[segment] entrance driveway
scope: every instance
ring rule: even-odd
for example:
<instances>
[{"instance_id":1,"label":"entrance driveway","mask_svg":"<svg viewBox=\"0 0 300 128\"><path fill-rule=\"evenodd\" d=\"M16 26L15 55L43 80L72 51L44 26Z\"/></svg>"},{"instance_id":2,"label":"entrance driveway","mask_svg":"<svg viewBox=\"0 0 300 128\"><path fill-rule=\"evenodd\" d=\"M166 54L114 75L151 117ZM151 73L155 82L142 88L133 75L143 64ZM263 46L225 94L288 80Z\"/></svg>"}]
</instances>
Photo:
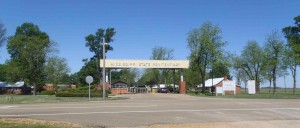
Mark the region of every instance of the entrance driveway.
<instances>
[{"instance_id":1,"label":"entrance driveway","mask_svg":"<svg viewBox=\"0 0 300 128\"><path fill-rule=\"evenodd\" d=\"M286 128L295 128L300 126L300 100L294 99L288 100L290 99L277 100L273 99L269 100L261 99L232 99L196 97L179 94L129 94L120 96L129 97L127 100L104 101L82 102L62 103L40 104L14 105L0 105L0 117L26 117L36 119L60 121L64 121L79 124L98 127L102 126L111 127L190 127L211 127L234 127L238 128L243 127L250 127L252 126L264 128L264 127L277 128L285 127Z\"/></svg>"}]
</instances>

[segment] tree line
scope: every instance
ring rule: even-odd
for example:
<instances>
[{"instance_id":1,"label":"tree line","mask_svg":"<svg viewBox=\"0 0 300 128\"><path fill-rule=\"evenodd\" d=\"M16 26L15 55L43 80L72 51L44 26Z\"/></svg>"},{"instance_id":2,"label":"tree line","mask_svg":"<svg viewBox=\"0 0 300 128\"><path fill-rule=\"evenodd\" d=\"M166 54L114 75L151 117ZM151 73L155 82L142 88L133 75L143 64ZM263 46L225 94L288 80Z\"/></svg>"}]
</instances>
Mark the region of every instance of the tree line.
<instances>
[{"instance_id":1,"label":"tree line","mask_svg":"<svg viewBox=\"0 0 300 128\"><path fill-rule=\"evenodd\" d=\"M207 78L207 69L211 68L212 72L215 67L215 65L219 63L226 66L234 70L234 75L236 78L239 85L242 81L245 82L248 80L256 80L256 91L260 93L260 84L265 81L269 81L270 85L273 83L273 94L277 93L276 92L277 84L277 78L284 76L288 74L288 70L289 68L293 77L293 92L295 95L296 85L296 76L297 68L299 64L300 52L300 16L294 17L295 25L293 26L289 26L282 28L282 33L277 30L272 31L266 38L263 46L260 46L258 42L254 40L249 40L246 45L242 50L240 55L226 53L223 48L226 44L226 42L222 41L221 30L218 26L214 25L210 22L203 23L201 27L193 30L189 32L188 37L188 46L191 53L189 57L191 65L190 66L195 75L199 76L202 85L203 93L205 90L205 81ZM282 35L287 39L287 43L284 42Z\"/></svg>"}]
</instances>

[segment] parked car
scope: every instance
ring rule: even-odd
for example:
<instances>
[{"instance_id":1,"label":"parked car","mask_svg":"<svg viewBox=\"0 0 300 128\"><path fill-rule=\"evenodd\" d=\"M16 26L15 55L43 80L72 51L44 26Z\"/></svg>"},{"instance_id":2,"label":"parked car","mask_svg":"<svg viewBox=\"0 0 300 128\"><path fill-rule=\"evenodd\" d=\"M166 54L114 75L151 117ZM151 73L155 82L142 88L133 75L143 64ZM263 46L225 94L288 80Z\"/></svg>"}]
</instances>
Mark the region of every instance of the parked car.
<instances>
[{"instance_id":1,"label":"parked car","mask_svg":"<svg viewBox=\"0 0 300 128\"><path fill-rule=\"evenodd\" d=\"M159 88L158 91L158 93L168 93L170 91L166 88Z\"/></svg>"}]
</instances>

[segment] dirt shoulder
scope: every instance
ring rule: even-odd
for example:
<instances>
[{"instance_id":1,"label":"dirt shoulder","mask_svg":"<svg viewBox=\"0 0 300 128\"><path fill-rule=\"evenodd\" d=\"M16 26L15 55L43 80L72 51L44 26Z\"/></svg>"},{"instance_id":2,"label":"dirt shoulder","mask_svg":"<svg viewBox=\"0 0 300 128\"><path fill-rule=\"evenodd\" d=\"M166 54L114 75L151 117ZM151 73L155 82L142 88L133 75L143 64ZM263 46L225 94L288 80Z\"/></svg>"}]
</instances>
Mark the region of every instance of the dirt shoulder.
<instances>
[{"instance_id":1,"label":"dirt shoulder","mask_svg":"<svg viewBox=\"0 0 300 128\"><path fill-rule=\"evenodd\" d=\"M226 122L208 123L204 123L186 124L156 124L148 126L143 126L133 127L136 128L298 128L300 124L300 120L272 120L270 121L249 121L231 122Z\"/></svg>"}]
</instances>

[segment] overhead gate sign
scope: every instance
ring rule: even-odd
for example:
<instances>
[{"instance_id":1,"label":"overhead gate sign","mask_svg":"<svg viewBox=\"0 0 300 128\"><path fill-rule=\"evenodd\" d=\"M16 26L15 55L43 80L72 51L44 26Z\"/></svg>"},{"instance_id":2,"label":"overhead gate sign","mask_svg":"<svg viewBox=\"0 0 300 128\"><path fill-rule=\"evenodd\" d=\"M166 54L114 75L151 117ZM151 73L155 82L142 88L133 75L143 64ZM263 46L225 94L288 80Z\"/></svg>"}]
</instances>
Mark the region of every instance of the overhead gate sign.
<instances>
[{"instance_id":1,"label":"overhead gate sign","mask_svg":"<svg viewBox=\"0 0 300 128\"><path fill-rule=\"evenodd\" d=\"M189 68L189 61L187 60L117 60L105 59L105 67L108 68L151 68L168 69L185 69ZM103 67L103 60L101 59L100 67Z\"/></svg>"}]
</instances>

